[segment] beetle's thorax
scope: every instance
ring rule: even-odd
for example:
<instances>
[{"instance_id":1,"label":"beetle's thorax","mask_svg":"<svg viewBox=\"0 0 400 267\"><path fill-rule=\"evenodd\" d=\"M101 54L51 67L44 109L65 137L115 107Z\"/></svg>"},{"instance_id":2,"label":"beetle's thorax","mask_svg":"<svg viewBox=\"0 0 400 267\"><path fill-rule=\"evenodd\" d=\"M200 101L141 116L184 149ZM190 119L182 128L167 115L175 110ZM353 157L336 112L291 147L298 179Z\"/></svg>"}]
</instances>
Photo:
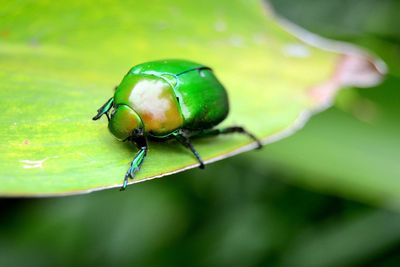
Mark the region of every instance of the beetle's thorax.
<instances>
[{"instance_id":1,"label":"beetle's thorax","mask_svg":"<svg viewBox=\"0 0 400 267\"><path fill-rule=\"evenodd\" d=\"M115 105L127 105L139 116L143 124L145 133L151 133L155 135L167 135L183 125L183 120L177 100L172 87L164 78L158 76L145 74L128 74L123 80L116 91L114 97Z\"/></svg>"}]
</instances>

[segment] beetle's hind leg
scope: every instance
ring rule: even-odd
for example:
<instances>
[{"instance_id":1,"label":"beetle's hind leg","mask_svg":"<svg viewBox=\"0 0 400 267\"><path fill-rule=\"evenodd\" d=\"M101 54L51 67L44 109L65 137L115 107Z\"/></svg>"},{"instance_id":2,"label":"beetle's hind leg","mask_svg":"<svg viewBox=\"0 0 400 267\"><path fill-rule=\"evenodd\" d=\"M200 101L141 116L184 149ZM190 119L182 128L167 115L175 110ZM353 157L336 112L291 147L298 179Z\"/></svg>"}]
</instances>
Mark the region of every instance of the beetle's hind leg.
<instances>
[{"instance_id":1,"label":"beetle's hind leg","mask_svg":"<svg viewBox=\"0 0 400 267\"><path fill-rule=\"evenodd\" d=\"M128 180L129 178L133 179L136 172L138 172L141 166L142 165L147 154L148 147L147 144L145 137L142 137L135 140L133 140L136 144L139 149L137 153L134 157L127 172L126 173L124 178L122 187L120 188L120 192L121 191L125 190L128 184Z\"/></svg>"},{"instance_id":2,"label":"beetle's hind leg","mask_svg":"<svg viewBox=\"0 0 400 267\"><path fill-rule=\"evenodd\" d=\"M199 154L195 149L192 144L189 137L183 132L181 131L178 132L173 134L176 140L186 147L191 150L191 151L194 155L199 163L199 167L200 169L204 169L205 166L203 161Z\"/></svg>"},{"instance_id":3,"label":"beetle's hind leg","mask_svg":"<svg viewBox=\"0 0 400 267\"><path fill-rule=\"evenodd\" d=\"M97 110L98 113L91 119L96 120L98 120L102 115L106 114L108 120L110 120L108 112L112 108L114 101L113 97L112 99L111 97L106 103Z\"/></svg>"},{"instance_id":4,"label":"beetle's hind leg","mask_svg":"<svg viewBox=\"0 0 400 267\"><path fill-rule=\"evenodd\" d=\"M234 126L232 127L228 127L220 129L214 129L206 130L202 131L194 136L192 137L201 137L214 136L222 134L224 134L239 133L247 136L253 140L257 143L257 149L259 149L263 146L261 142L256 136L249 132L244 128L239 126Z\"/></svg>"}]
</instances>

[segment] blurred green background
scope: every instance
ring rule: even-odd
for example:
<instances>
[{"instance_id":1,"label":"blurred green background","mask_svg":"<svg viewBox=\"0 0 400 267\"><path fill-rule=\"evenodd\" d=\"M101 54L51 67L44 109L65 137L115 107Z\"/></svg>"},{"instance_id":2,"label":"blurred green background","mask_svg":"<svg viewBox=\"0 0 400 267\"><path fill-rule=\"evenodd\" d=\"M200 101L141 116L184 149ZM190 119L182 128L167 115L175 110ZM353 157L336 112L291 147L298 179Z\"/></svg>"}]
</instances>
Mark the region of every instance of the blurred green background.
<instances>
[{"instance_id":1,"label":"blurred green background","mask_svg":"<svg viewBox=\"0 0 400 267\"><path fill-rule=\"evenodd\" d=\"M206 171L194 170L132 186L124 194L114 189L86 195L58 198L32 199L0 199L0 266L266 266L400 266L400 169L399 165L400 149L398 117L400 113L400 36L399 1L346 1L276 0L271 3L281 15L323 36L352 42L366 47L382 57L389 65L389 74L383 83L376 88L362 90L350 88L340 94L334 107L316 116L298 134L266 147L262 150L244 154L209 165Z\"/></svg>"}]
</instances>

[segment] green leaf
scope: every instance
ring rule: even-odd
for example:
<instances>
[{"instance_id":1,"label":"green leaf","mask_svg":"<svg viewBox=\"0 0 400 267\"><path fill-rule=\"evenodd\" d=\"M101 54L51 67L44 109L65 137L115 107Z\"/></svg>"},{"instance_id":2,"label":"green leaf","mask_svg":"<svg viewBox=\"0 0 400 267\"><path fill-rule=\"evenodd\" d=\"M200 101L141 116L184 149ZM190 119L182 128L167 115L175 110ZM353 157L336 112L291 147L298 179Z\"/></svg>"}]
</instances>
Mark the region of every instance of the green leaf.
<instances>
[{"instance_id":1,"label":"green leaf","mask_svg":"<svg viewBox=\"0 0 400 267\"><path fill-rule=\"evenodd\" d=\"M167 58L184 58L210 65L228 90L231 104L230 115L223 125L243 125L267 143L287 135L303 123L311 110L327 106L340 86L359 82L365 86L379 81L378 68L365 54L343 56L336 52L326 52L305 44L282 29L274 20L267 16L260 1L160 1L151 5L142 0L129 3L68 1L53 3L38 1L9 2L2 6L0 32L0 99L2 107L0 157L0 194L12 196L31 195L59 195L80 193L120 186L125 172L136 150L132 145L116 141L108 132L105 120L92 123L91 118L95 112L111 95L115 86L131 66L146 61ZM196 161L189 152L175 143L151 143L149 152L142 169L132 182L138 182L195 167ZM205 160L210 162L252 149L256 146L243 136L223 136L198 140L193 144Z\"/></svg>"},{"instance_id":2,"label":"green leaf","mask_svg":"<svg viewBox=\"0 0 400 267\"><path fill-rule=\"evenodd\" d=\"M325 1L303 0L298 1L284 0L270 0L268 1L278 13L299 25L311 31L332 39L336 39L353 43L363 46L376 53L382 58L389 67L391 73L400 77L400 61L398 60L400 53L400 29L398 26L400 23L400 19L397 15L400 8L400 2L396 0L374 1L376 0L364 0L362 5L358 0L334 1Z\"/></svg>"},{"instance_id":3,"label":"green leaf","mask_svg":"<svg viewBox=\"0 0 400 267\"><path fill-rule=\"evenodd\" d=\"M400 94L398 89L400 82L400 63L398 59L400 54L400 32L397 26L400 22L400 17L391 15L398 10L400 2L392 0L381 2L366 0L361 6L357 0L333 2L315 2L309 0L295 1L273 1L272 5L280 14L313 31L329 37L353 42L367 47L383 58L388 66L388 74L384 82L373 90L363 90L353 89L344 91L339 94L335 107L313 118L307 126L294 136L271 145L265 155L265 160L270 162L269 169L274 169L291 182L317 190L396 210L400 211L400 168L398 162L400 155L400 143L398 138L400 131L398 122ZM302 5L310 8L301 10Z\"/></svg>"},{"instance_id":4,"label":"green leaf","mask_svg":"<svg viewBox=\"0 0 400 267\"><path fill-rule=\"evenodd\" d=\"M399 210L400 206L400 166L398 162L400 155L400 129L398 121L400 94L398 88L400 83L400 79L394 76L390 76L375 90L368 90L362 91L354 89L348 91L344 91L339 95L337 107L330 110L313 118L307 126L296 135L269 146L268 153L264 154L266 160L272 163L271 168L278 168L284 172L288 180L322 191L343 196L372 204Z\"/></svg>"}]
</instances>

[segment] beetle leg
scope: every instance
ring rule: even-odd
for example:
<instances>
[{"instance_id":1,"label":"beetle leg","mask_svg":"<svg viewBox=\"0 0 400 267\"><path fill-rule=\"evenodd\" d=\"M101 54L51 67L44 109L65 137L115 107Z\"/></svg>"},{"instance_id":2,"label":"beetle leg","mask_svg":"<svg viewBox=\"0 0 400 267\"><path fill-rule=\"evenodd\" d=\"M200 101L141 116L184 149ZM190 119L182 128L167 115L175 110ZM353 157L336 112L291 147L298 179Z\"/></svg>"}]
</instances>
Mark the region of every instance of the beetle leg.
<instances>
[{"instance_id":1,"label":"beetle leg","mask_svg":"<svg viewBox=\"0 0 400 267\"><path fill-rule=\"evenodd\" d=\"M112 108L114 100L112 99L114 98L110 98L104 105L100 107L97 111L98 113L91 119L95 120L99 119L102 115L106 114L107 117L109 121L109 118L108 111Z\"/></svg>"},{"instance_id":2,"label":"beetle leg","mask_svg":"<svg viewBox=\"0 0 400 267\"><path fill-rule=\"evenodd\" d=\"M206 130L199 133L194 136L195 137L199 137L214 136L222 134L226 134L237 133L243 134L247 136L253 140L257 143L257 149L259 149L262 147L262 143L261 142L256 136L249 132L244 128L239 126L232 126L234 127L229 127L220 129L216 129Z\"/></svg>"},{"instance_id":3,"label":"beetle leg","mask_svg":"<svg viewBox=\"0 0 400 267\"><path fill-rule=\"evenodd\" d=\"M192 144L190 140L187 136L183 134L178 132L178 133L173 134L176 140L186 147L190 149L198 161L199 163L199 167L200 169L204 169L205 166L204 163L199 154L195 149Z\"/></svg>"},{"instance_id":4,"label":"beetle leg","mask_svg":"<svg viewBox=\"0 0 400 267\"><path fill-rule=\"evenodd\" d=\"M125 175L122 186L119 191L121 191L125 190L127 186L129 178L133 179L135 174L140 168L147 154L148 147L147 144L145 137L141 137L140 140L134 140L139 149L139 150L132 161L128 170Z\"/></svg>"}]
</instances>

